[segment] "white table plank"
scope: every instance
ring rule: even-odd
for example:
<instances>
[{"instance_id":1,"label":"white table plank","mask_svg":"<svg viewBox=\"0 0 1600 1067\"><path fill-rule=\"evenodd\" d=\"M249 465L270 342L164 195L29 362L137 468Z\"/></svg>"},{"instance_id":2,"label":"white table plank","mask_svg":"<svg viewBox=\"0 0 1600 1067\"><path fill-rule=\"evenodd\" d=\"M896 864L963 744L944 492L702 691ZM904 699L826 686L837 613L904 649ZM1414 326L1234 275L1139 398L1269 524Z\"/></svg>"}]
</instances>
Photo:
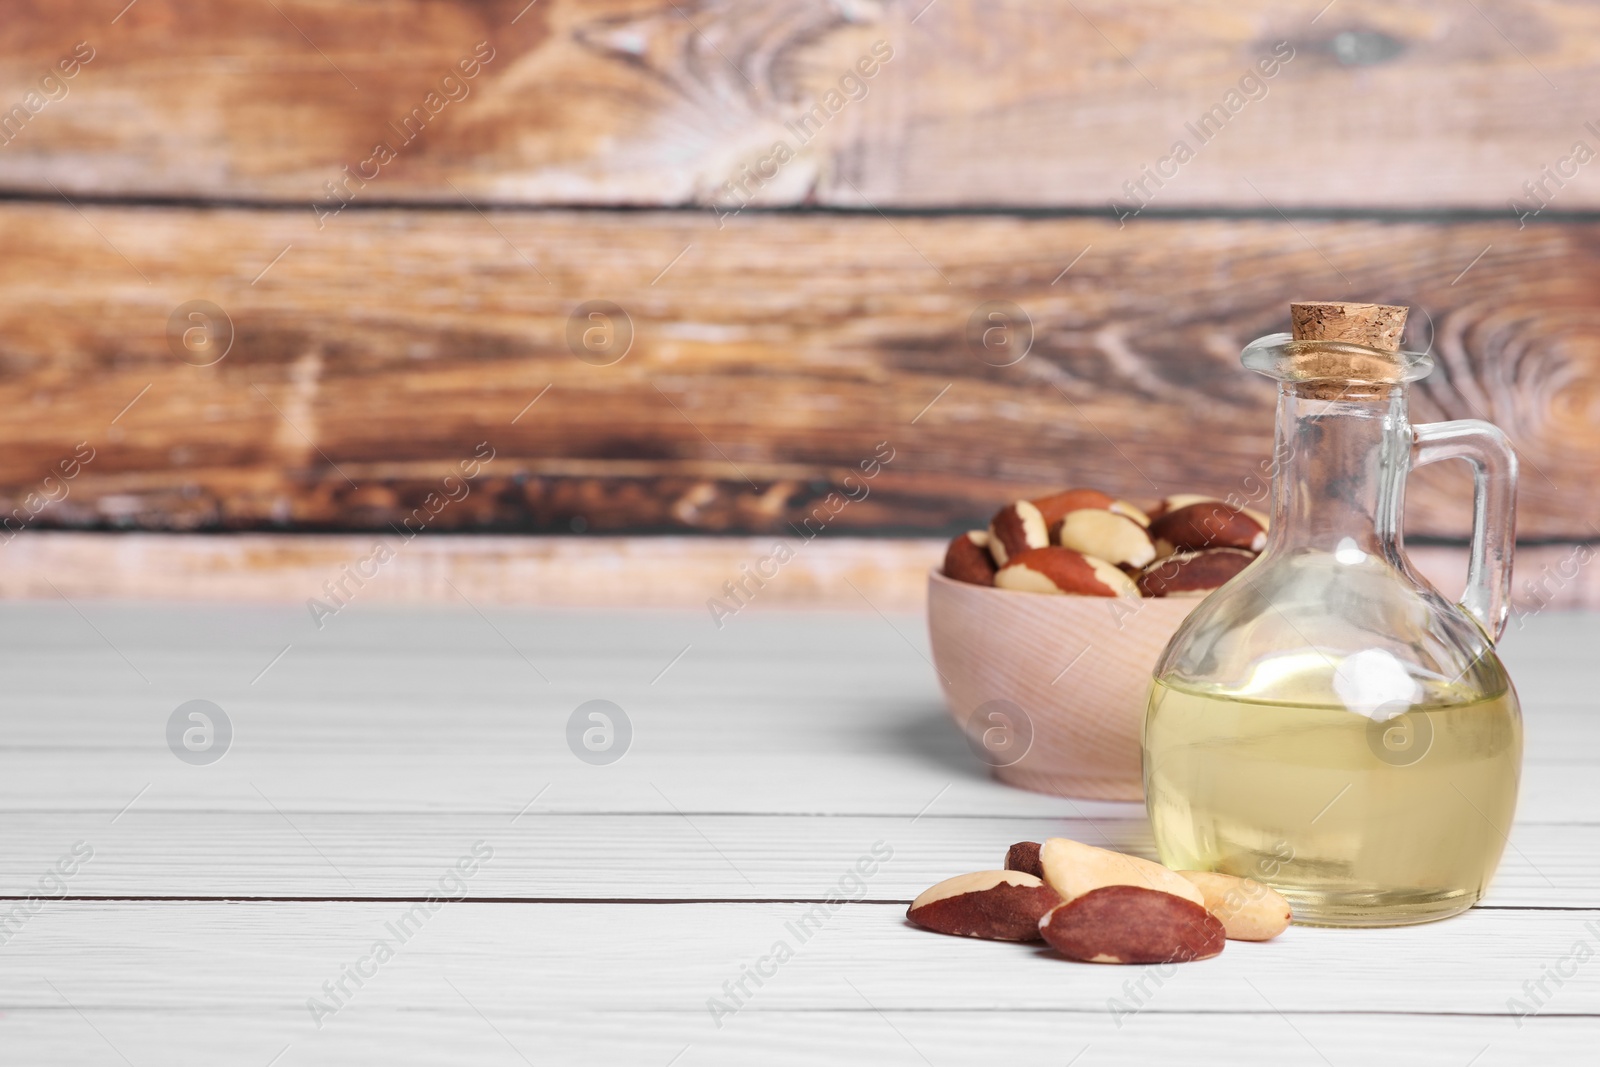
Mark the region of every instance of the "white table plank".
<instances>
[{"instance_id":1,"label":"white table plank","mask_svg":"<svg viewBox=\"0 0 1600 1067\"><path fill-rule=\"evenodd\" d=\"M709 998L729 998L723 986L785 942L794 954L759 988L749 984L747 1006L764 1011L857 1009L867 999L880 1010L1004 1010L1106 1012L1108 999L1133 996L1125 986L1141 969L1068 962L1040 947L942 936L910 926L899 904L843 904L835 910L799 903L599 904L490 904L446 903L402 941L391 931L411 909L402 902L184 903L53 903L24 923L0 952L0 1003L6 1010L60 1007L52 981L84 1012L143 1009L161 1013L252 1012L281 1015L287 1027L315 1032L306 1000L386 938L395 952L362 987L350 986L349 1008L438 1008L448 998L447 976L486 1014L549 1014L619 1009L699 1013L710 1023ZM1507 1001L1582 943L1600 947L1600 923L1593 912L1477 910L1444 923L1361 932L1293 927L1273 943L1233 943L1216 959L1176 967L1150 999L1148 1012L1254 1012L1265 1008L1252 983L1277 1011L1507 1015ZM1550 1013L1600 1015L1600 966L1581 963L1546 1000Z\"/></svg>"},{"instance_id":2,"label":"white table plank","mask_svg":"<svg viewBox=\"0 0 1600 1067\"><path fill-rule=\"evenodd\" d=\"M1150 1067L1154 1064L1271 1064L1277 1067L1357 1067L1374 1063L1416 1067L1521 1067L1528 1064L1580 1064L1592 1058L1597 1027L1593 1018L1534 1017L1519 1029L1504 1017L1386 1015L1361 1013L1289 1014L1244 1011L1225 1015L1145 1012L1117 1027L1106 1012L937 1011L760 1011L743 1012L717 1031L702 1014L616 1010L553 1014L530 1007L477 1016L441 982L434 1001L403 1009L353 1008L316 1032L277 1014L209 1010L202 1026L192 1016L118 1010L86 1012L93 1025L65 1010L12 1009L0 1021L0 1041L19 1063L48 1063L55 1067L216 1067L219 1063L262 1067L281 1054L274 1067L347 1067L351 1064L381 1064L385 1067L467 1064L483 1067L607 1063L664 1067L812 1067L824 1063L919 1067L989 1063L1066 1065L1078 1054L1077 1067Z\"/></svg>"},{"instance_id":3,"label":"white table plank","mask_svg":"<svg viewBox=\"0 0 1600 1067\"><path fill-rule=\"evenodd\" d=\"M697 811L913 815L938 796L939 811L1018 816L1096 814L1095 807L996 786L945 718L917 617L741 613L718 632L705 617L666 612L614 613L503 611L476 612L367 610L357 602L318 632L302 614L288 609L87 605L0 605L0 666L14 682L0 696L8 731L0 752L0 811L120 810L142 791L140 806L163 810L518 812L543 788L550 807L568 812ZM1513 632L1505 649L1528 711L1528 759L1520 817L1531 822L1600 821L1600 716L1591 715L1586 651L1600 642L1600 616L1548 614ZM164 748L163 727L173 707L196 696L214 700L231 714L237 735L232 752L209 768L183 765ZM577 704L597 696L618 702L634 719L634 747L620 762L604 768L583 765L565 747L565 722ZM256 677L287 644L289 651L261 678Z\"/></svg>"},{"instance_id":4,"label":"white table plank","mask_svg":"<svg viewBox=\"0 0 1600 1067\"><path fill-rule=\"evenodd\" d=\"M1277 1015L1266 1010L1225 1014L1143 1013L1116 1027L1107 1013L979 1011L748 1011L716 1031L702 1014L617 1010L555 1014L528 1008L502 1013L472 1014L441 981L434 1002L405 1009L353 1009L315 1032L275 1014L209 1011L203 1026L190 1016L112 1010L87 1013L93 1025L65 1010L9 1010L0 1021L0 1041L19 1063L48 1063L55 1067L216 1067L219 1063L262 1067L281 1054L274 1067L473 1065L480 1067L606 1063L666 1067L811 1067L823 1063L921 1067L984 1063L1067 1064L1078 1054L1077 1067L1150 1067L1154 1064L1271 1064L1277 1067L1357 1067L1373 1064L1404 1064L1410 1067L1499 1067L1590 1062L1598 1029L1593 1018L1534 1017L1519 1029L1504 1017L1390 1015L1351 1013Z\"/></svg>"},{"instance_id":5,"label":"white table plank","mask_svg":"<svg viewBox=\"0 0 1600 1067\"><path fill-rule=\"evenodd\" d=\"M469 887L473 899L594 900L782 900L827 898L840 872L877 841L895 855L872 884L872 899L909 901L922 890L950 875L1000 866L1010 842L1063 836L1153 857L1149 828L1141 808L1130 804L1118 817L1085 819L998 817L816 816L691 814L525 814L514 822L504 815L394 815L297 813L289 820L276 813L129 812L112 826L102 814L32 814L0 821L0 896L36 892L41 874L78 840L94 846L94 857L72 876L66 892L75 897L254 898L405 898L417 896L475 841L485 841L495 855ZM1518 825L1486 903L1495 907L1600 909L1600 825Z\"/></svg>"},{"instance_id":6,"label":"white table plank","mask_svg":"<svg viewBox=\"0 0 1600 1067\"><path fill-rule=\"evenodd\" d=\"M13 683L0 694L0 891L24 894L77 839L97 849L67 888L82 896L419 896L480 838L497 852L464 889L476 900L445 906L319 1031L304 1004L411 907L402 901L49 903L0 945L0 1043L22 1063L192 1063L294 1063L518 1061L705 1062L968 1062L1004 1048L1063 1062L1091 1043L1087 1065L1213 1054L1296 1063L1382 1061L1404 1042L1408 1062L1568 1060L1591 1048L1600 1012L1600 971L1587 963L1550 994L1544 1016L1517 1028L1507 1004L1582 944L1600 946L1600 725L1590 713L1589 651L1600 639L1600 616L1538 616L1505 647L1528 714L1529 758L1518 827L1488 907L1432 927L1360 932L1294 929L1270 946L1233 945L1220 959L1179 969L1143 1012L1117 1026L1106 1006L1140 970L1067 964L1033 948L936 937L905 926L902 904L846 904L725 1028L713 1026L705 1001L773 946L809 905L758 901L821 897L876 840L892 844L896 855L859 892L870 900L903 900L943 875L994 864L1009 840L1060 833L1146 851L1149 838L1137 806L1068 801L1009 789L989 779L944 718L918 618L742 613L720 632L696 614L378 610L355 604L318 633L301 612L265 607L0 604L0 665ZM224 705L239 731L227 758L209 768L183 765L166 749L162 731L173 706L199 696ZM636 744L619 764L591 768L567 751L563 725L576 704L598 696L620 702L635 720ZM740 899L748 903L486 903L487 898Z\"/></svg>"}]
</instances>

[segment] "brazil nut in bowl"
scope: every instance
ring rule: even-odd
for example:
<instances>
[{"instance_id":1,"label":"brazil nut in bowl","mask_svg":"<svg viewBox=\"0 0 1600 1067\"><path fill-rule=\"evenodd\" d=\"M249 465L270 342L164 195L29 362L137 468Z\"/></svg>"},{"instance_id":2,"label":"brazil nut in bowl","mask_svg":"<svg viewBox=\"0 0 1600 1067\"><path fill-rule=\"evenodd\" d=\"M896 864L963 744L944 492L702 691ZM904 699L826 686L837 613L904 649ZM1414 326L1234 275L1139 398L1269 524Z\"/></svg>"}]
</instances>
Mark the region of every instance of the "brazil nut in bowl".
<instances>
[{"instance_id":1,"label":"brazil nut in bowl","mask_svg":"<svg viewBox=\"0 0 1600 1067\"><path fill-rule=\"evenodd\" d=\"M1138 800L1142 797L1140 740L1153 666L1178 627L1203 597L1245 568L1265 542L1266 518L1205 496L1168 497L1148 517L1141 509L1093 490L1072 490L1049 497L1013 502L998 512L988 529L960 535L950 544L944 565L928 577L928 623L933 659L949 712L975 752L1002 782L1042 792L1097 799Z\"/></svg>"}]
</instances>

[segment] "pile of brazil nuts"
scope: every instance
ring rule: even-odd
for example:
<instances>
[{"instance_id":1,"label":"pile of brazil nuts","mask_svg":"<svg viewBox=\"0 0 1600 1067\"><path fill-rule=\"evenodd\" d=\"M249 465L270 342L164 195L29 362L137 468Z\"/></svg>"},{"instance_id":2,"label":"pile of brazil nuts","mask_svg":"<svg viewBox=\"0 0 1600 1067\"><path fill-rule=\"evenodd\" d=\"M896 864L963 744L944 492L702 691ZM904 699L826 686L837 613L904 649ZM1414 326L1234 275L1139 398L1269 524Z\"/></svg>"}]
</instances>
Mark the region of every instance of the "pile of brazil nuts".
<instances>
[{"instance_id":1,"label":"pile of brazil nuts","mask_svg":"<svg viewBox=\"0 0 1600 1067\"><path fill-rule=\"evenodd\" d=\"M1042 843L1020 842L1010 847L1003 870L982 871L947 879L923 892L911 903L906 916L912 923L940 933L1005 941L1043 940L1064 957L1085 962L1127 964L1188 962L1218 956L1227 940L1264 941L1279 935L1291 921L1290 905L1279 893L1253 880L1212 872L1174 871L1156 862L1054 837Z\"/></svg>"},{"instance_id":2,"label":"pile of brazil nuts","mask_svg":"<svg viewBox=\"0 0 1600 1067\"><path fill-rule=\"evenodd\" d=\"M1268 518L1259 512L1193 493L1166 497L1149 513L1095 489L1070 489L1041 498L1015 501L998 510L986 529L959 534L948 546L943 567L945 577L969 583L1036 593L1118 597L1202 596L1228 581L1252 562L1266 543Z\"/></svg>"}]
</instances>

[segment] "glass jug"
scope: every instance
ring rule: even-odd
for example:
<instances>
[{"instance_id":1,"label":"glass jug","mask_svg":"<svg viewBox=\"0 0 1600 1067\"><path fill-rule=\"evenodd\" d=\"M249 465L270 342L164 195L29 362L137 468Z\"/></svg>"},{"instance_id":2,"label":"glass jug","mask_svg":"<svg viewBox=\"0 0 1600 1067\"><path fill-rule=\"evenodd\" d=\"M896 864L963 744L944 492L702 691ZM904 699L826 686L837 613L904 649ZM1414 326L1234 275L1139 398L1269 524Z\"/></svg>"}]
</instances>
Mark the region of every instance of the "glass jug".
<instances>
[{"instance_id":1,"label":"glass jug","mask_svg":"<svg viewBox=\"0 0 1600 1067\"><path fill-rule=\"evenodd\" d=\"M1414 426L1407 420L1406 385L1432 370L1429 355L1396 351L1407 309L1365 304L1294 304L1295 333L1264 336L1243 350L1243 364L1279 380L1270 528L1260 558L1200 603L1173 637L1156 667L1143 738L1145 794L1159 856L1168 867L1226 872L1270 884L1290 900L1298 923L1378 927L1428 921L1460 912L1480 899L1500 859L1515 809L1522 750L1520 705L1493 645L1506 624L1514 521L1516 459L1502 431L1476 419ZM1404 554L1400 529L1406 475L1416 466L1450 458L1467 459L1475 471L1474 525L1466 593L1453 605L1414 570Z\"/></svg>"}]
</instances>

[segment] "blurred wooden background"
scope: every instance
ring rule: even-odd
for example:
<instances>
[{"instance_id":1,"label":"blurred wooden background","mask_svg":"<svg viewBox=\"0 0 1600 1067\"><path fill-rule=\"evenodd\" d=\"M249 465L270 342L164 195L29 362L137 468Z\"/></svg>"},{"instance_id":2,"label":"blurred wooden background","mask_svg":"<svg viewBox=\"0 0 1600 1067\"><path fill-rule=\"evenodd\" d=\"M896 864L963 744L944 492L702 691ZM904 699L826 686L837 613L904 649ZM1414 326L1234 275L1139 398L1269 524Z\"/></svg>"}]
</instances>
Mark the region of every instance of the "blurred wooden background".
<instances>
[{"instance_id":1,"label":"blurred wooden background","mask_svg":"<svg viewBox=\"0 0 1600 1067\"><path fill-rule=\"evenodd\" d=\"M1480 416L1506 428L1524 460L1519 532L1557 559L1600 537L1600 185L1588 160L1600 146L1600 8L1584 3L1266 3L732 0L288 0L235 6L189 0L34 0L0 26L0 510L27 540L48 529L379 534L411 520L431 532L787 535L821 508L827 536L934 537L980 522L1003 500L1067 484L1092 484L1144 501L1172 491L1238 492L1270 450L1272 389L1237 365L1243 343L1286 325L1290 298L1371 299L1413 306L1412 346L1432 346L1440 369L1414 393L1415 421ZM1408 504L1409 535L1444 547L1466 540L1469 479L1447 464L1416 476ZM228 551L245 571L272 556L247 538ZM58 540L29 550L35 560L106 543ZM912 577L931 549L909 542ZM986 320L1009 324L979 345Z\"/></svg>"}]
</instances>

